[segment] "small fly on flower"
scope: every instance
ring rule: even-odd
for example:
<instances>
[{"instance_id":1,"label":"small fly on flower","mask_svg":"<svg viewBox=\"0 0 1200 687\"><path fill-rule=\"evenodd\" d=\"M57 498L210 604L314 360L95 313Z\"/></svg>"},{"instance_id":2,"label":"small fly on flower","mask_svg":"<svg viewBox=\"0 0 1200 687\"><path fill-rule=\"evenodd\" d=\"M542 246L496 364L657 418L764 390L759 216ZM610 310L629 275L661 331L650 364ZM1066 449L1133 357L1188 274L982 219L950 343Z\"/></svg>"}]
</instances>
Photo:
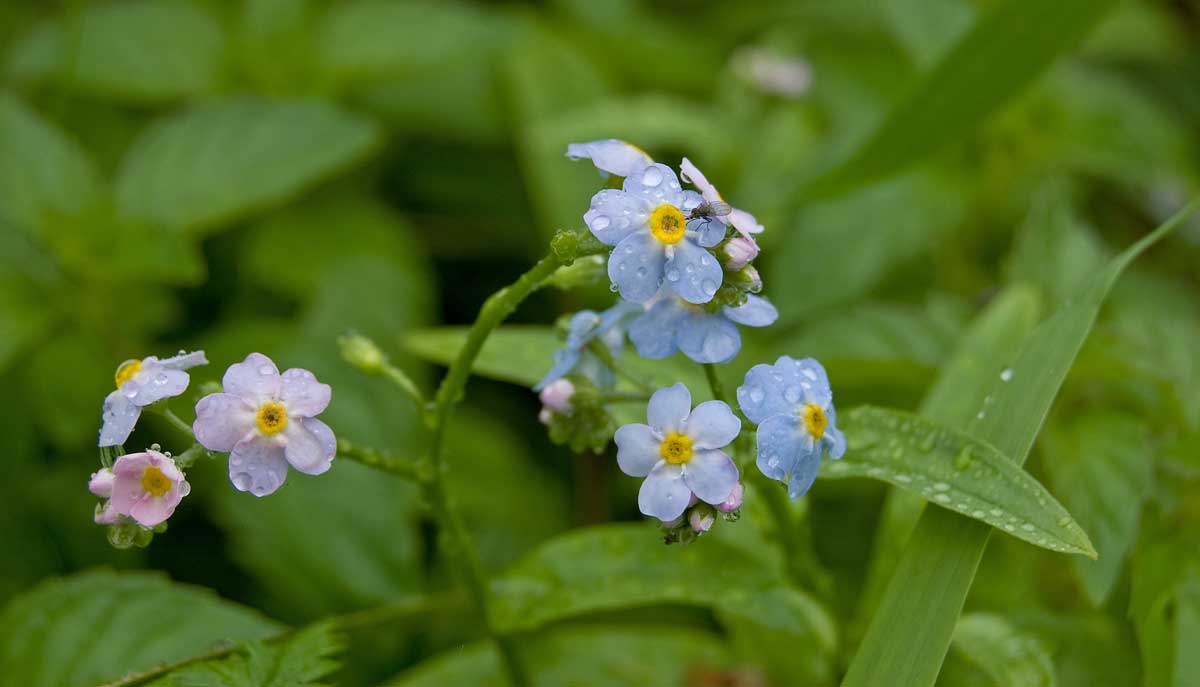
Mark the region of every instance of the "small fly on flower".
<instances>
[{"instance_id":1,"label":"small fly on flower","mask_svg":"<svg viewBox=\"0 0 1200 687\"><path fill-rule=\"evenodd\" d=\"M688 220L706 218L724 217L730 215L733 210L732 206L722 201L705 201L691 211L687 218Z\"/></svg>"}]
</instances>

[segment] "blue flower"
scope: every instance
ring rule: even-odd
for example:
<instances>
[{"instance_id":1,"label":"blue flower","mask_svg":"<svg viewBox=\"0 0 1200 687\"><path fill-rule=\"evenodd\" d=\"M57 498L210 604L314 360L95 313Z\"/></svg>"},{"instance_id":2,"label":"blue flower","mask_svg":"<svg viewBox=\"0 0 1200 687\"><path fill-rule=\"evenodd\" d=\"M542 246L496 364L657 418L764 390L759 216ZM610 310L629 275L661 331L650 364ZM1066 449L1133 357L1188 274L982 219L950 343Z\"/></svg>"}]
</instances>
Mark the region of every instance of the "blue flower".
<instances>
[{"instance_id":1,"label":"blue flower","mask_svg":"<svg viewBox=\"0 0 1200 687\"><path fill-rule=\"evenodd\" d=\"M759 364L748 370L743 384L737 391L738 401L747 418L757 425L757 465L764 475L787 484L790 497L794 500L806 493L815 481L823 454L827 448L831 459L841 458L846 450L846 441L842 432L837 429L832 390L826 372L819 362L810 358L797 361L784 355L773 365Z\"/></svg>"},{"instance_id":2,"label":"blue flower","mask_svg":"<svg viewBox=\"0 0 1200 687\"><path fill-rule=\"evenodd\" d=\"M704 201L699 193L683 190L675 173L667 166L657 163L631 173L625 178L622 190L605 189L593 196L589 210L584 214L584 220L592 234L603 243L615 247L608 260L608 276L626 300L642 304L654 297L663 283L686 301L699 304L710 301L722 283L723 271L719 261L706 249L721 243L725 234L725 225L710 218L688 219L690 213Z\"/></svg>"},{"instance_id":3,"label":"blue flower","mask_svg":"<svg viewBox=\"0 0 1200 687\"><path fill-rule=\"evenodd\" d=\"M739 482L738 469L729 456L721 450L736 438L741 428L741 422L723 401L706 401L692 409L690 392L681 382L657 391L650 398L647 410L648 424L633 423L620 427L613 436L618 449L617 457L620 469L630 476L646 478L639 492L639 508L643 514L668 522L680 517L688 507L693 494L701 501L718 507L728 500Z\"/></svg>"},{"instance_id":4,"label":"blue flower","mask_svg":"<svg viewBox=\"0 0 1200 687\"><path fill-rule=\"evenodd\" d=\"M622 177L626 177L652 164L653 160L646 152L636 146L617 139L606 139L580 143L572 143L568 145L566 156L572 160L589 159L602 172Z\"/></svg>"},{"instance_id":5,"label":"blue flower","mask_svg":"<svg viewBox=\"0 0 1200 687\"><path fill-rule=\"evenodd\" d=\"M771 324L779 317L776 308L766 300L754 295L747 295L747 301L738 307L723 306L711 313L704 307L691 304L668 292L644 313L632 322L629 329L629 336L642 357L654 359L667 357L680 350L691 359L700 363L724 363L733 359L740 350L741 340L737 324L762 328Z\"/></svg>"},{"instance_id":6,"label":"blue flower","mask_svg":"<svg viewBox=\"0 0 1200 687\"><path fill-rule=\"evenodd\" d=\"M746 240L757 249L757 244L753 238L753 234L760 233L765 229L749 212L732 207L729 213L718 218L723 224L732 225L742 236ZM681 173L684 180L696 186L700 191L705 201L710 202L723 201L721 194L689 159L683 158L681 165Z\"/></svg>"},{"instance_id":7,"label":"blue flower","mask_svg":"<svg viewBox=\"0 0 1200 687\"><path fill-rule=\"evenodd\" d=\"M614 356L618 354L623 343L623 335L617 327L625 317L641 310L637 305L622 302L599 314L590 310L579 311L570 319L566 344L554 354L552 367L532 389L541 392L552 382L565 376L578 368L602 387L612 386L614 373L585 351L588 343L600 336Z\"/></svg>"}]
</instances>

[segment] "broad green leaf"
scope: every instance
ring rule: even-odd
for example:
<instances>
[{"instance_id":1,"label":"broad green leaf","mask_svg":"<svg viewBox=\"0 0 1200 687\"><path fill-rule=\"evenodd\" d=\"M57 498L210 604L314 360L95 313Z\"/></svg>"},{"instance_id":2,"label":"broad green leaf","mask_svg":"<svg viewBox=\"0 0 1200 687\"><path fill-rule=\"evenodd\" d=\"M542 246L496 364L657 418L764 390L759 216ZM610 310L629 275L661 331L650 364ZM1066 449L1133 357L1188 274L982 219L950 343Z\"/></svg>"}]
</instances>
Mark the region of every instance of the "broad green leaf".
<instances>
[{"instance_id":1,"label":"broad green leaf","mask_svg":"<svg viewBox=\"0 0 1200 687\"><path fill-rule=\"evenodd\" d=\"M211 103L173 115L153 125L137 139L121 164L115 188L119 216L194 232L213 231L244 216L284 202L309 187L348 168L365 158L378 145L381 135L374 123L317 100L270 100L248 98ZM287 246L279 246L280 254L286 254Z\"/></svg>"},{"instance_id":2,"label":"broad green leaf","mask_svg":"<svg viewBox=\"0 0 1200 687\"><path fill-rule=\"evenodd\" d=\"M1148 433L1143 422L1134 416L1115 412L1086 414L1076 419L1068 426L1047 431L1044 447L1045 465L1056 491L1083 527L1093 535L1100 558L1095 561L1073 561L1075 571L1089 599L1098 606L1104 603L1116 582L1137 535L1138 521L1144 499L1149 495L1153 479L1153 465Z\"/></svg>"},{"instance_id":3,"label":"broad green leaf","mask_svg":"<svg viewBox=\"0 0 1200 687\"><path fill-rule=\"evenodd\" d=\"M1048 4L1042 0L1003 0L981 15L970 29L913 85L906 96L867 139L839 164L801 186L800 196L809 198L833 195L897 171L950 142L959 141L1045 70L1057 57L1075 47L1117 0L1065 0Z\"/></svg>"},{"instance_id":4,"label":"broad green leaf","mask_svg":"<svg viewBox=\"0 0 1200 687\"><path fill-rule=\"evenodd\" d=\"M925 67L932 64L960 39L971 26L976 16L975 8L965 0L897 0L883 4L883 10L894 34L918 66Z\"/></svg>"},{"instance_id":5,"label":"broad green leaf","mask_svg":"<svg viewBox=\"0 0 1200 687\"><path fill-rule=\"evenodd\" d=\"M988 685L996 687L1055 687L1057 683L1053 662L1048 651L1037 639L1019 631L1002 617L982 613L962 616L954 631L951 655L976 668L986 677ZM938 684L942 687L956 687L976 683L939 679Z\"/></svg>"},{"instance_id":6,"label":"broad green leaf","mask_svg":"<svg viewBox=\"0 0 1200 687\"><path fill-rule=\"evenodd\" d=\"M80 147L14 95L0 91L0 217L6 218L20 228L36 233L46 212L53 211L72 213L90 205L96 196L98 181L94 165Z\"/></svg>"},{"instance_id":7,"label":"broad green leaf","mask_svg":"<svg viewBox=\"0 0 1200 687\"><path fill-rule=\"evenodd\" d=\"M1071 516L1038 481L993 447L968 435L915 415L881 408L858 407L840 415L839 426L849 439L847 455L838 461L823 461L820 475L827 478L866 477L881 480L921 496L930 502L992 526L1035 545L1055 551L1082 554L1095 559L1096 553L1087 535Z\"/></svg>"},{"instance_id":8,"label":"broad green leaf","mask_svg":"<svg viewBox=\"0 0 1200 687\"><path fill-rule=\"evenodd\" d=\"M986 526L941 509L925 509L846 677L845 687L892 684L932 685L943 661L954 627L991 532ZM1194 202L1110 262L1104 269L1093 276L1081 293L1044 322L1029 336L1002 377L993 380L978 415L965 427L972 435L991 444L1020 465L1024 460L1074 359L1087 336L1108 293L1128 264L1194 212L1200 202ZM963 396L974 395L978 389L965 387Z\"/></svg>"},{"instance_id":9,"label":"broad green leaf","mask_svg":"<svg viewBox=\"0 0 1200 687\"><path fill-rule=\"evenodd\" d=\"M593 625L557 629L539 636L522 637L522 653L534 677L533 687L628 687L658 685L680 685L704 675L721 675L732 663L721 640L709 633L676 625L622 626ZM444 687L461 685L475 687L510 687L499 659L491 643L478 643L436 656L388 683L385 687Z\"/></svg>"},{"instance_id":10,"label":"broad green leaf","mask_svg":"<svg viewBox=\"0 0 1200 687\"><path fill-rule=\"evenodd\" d=\"M306 627L280 641L266 642L249 642L241 646L229 657L202 663L169 673L162 678L149 683L152 687L320 687L317 681L337 670L339 664L332 657L342 651L343 643L332 622L323 622Z\"/></svg>"},{"instance_id":11,"label":"broad green leaf","mask_svg":"<svg viewBox=\"0 0 1200 687\"><path fill-rule=\"evenodd\" d=\"M125 674L202 653L220 641L259 638L275 633L280 626L252 611L223 600L207 590L175 583L155 574L96 571L48 581L13 600L0 615L0 671L8 682L26 687L90 687Z\"/></svg>"},{"instance_id":12,"label":"broad green leaf","mask_svg":"<svg viewBox=\"0 0 1200 687\"><path fill-rule=\"evenodd\" d=\"M77 15L45 22L35 27L14 45L7 58L7 72L11 78L25 83L52 81L57 87L135 103L160 103L211 92L217 86L224 57L225 39L220 25L210 13L185 0L124 0L87 7Z\"/></svg>"},{"instance_id":13,"label":"broad green leaf","mask_svg":"<svg viewBox=\"0 0 1200 687\"><path fill-rule=\"evenodd\" d=\"M1103 247L1089 228L1083 222L1075 210L1070 188L1064 180L1058 179L1045 183L1035 194L1032 207L1017 232L1007 266L1008 277L1011 281L1029 284L1040 288L1050 306L1057 306L1078 290L1088 277L1103 265L1105 258Z\"/></svg>"}]
</instances>

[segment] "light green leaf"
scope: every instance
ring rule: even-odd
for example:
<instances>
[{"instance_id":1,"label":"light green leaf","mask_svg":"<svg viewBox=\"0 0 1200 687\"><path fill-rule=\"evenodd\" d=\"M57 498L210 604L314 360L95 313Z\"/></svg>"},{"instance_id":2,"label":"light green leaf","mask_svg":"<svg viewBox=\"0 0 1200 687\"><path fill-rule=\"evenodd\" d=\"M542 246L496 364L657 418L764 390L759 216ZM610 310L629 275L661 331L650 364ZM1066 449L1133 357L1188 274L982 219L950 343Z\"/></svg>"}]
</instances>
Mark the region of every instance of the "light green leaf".
<instances>
[{"instance_id":1,"label":"light green leaf","mask_svg":"<svg viewBox=\"0 0 1200 687\"><path fill-rule=\"evenodd\" d=\"M843 161L801 187L800 196L812 198L833 195L897 171L952 141L959 141L988 116L1042 73L1055 59L1079 43L1117 0L1065 0L1048 4L1042 0L1004 0L982 15L954 46L943 53L941 59L915 83L907 95L868 138ZM1011 49L1018 42L1021 50Z\"/></svg>"},{"instance_id":2,"label":"light green leaf","mask_svg":"<svg viewBox=\"0 0 1200 687\"><path fill-rule=\"evenodd\" d=\"M1051 428L1047 431L1044 448L1045 465L1056 491L1084 528L1093 534L1100 559L1095 561L1073 561L1075 571L1089 599L1097 606L1104 603L1116 582L1137 534L1138 519L1144 499L1149 495L1153 479L1153 464L1149 436L1144 423L1134 416L1114 412L1085 414L1064 428Z\"/></svg>"},{"instance_id":3,"label":"light green leaf","mask_svg":"<svg viewBox=\"0 0 1200 687\"><path fill-rule=\"evenodd\" d=\"M0 672L8 682L26 687L89 687L128 673L205 652L219 641L260 638L274 633L280 626L250 610L222 600L207 590L175 583L155 574L97 571L49 581L14 599L0 616Z\"/></svg>"},{"instance_id":4,"label":"light green leaf","mask_svg":"<svg viewBox=\"0 0 1200 687\"><path fill-rule=\"evenodd\" d=\"M1145 685L1191 685L1196 683L1180 682L1177 667L1182 665L1189 671L1192 658L1178 652L1194 653L1194 646L1180 644L1180 622L1186 634L1191 631L1191 618L1196 609L1185 607L1194 603L1194 587L1200 583L1200 534L1192 527L1179 527L1175 517L1148 508L1140 531L1132 568L1129 615L1137 634Z\"/></svg>"},{"instance_id":5,"label":"light green leaf","mask_svg":"<svg viewBox=\"0 0 1200 687\"><path fill-rule=\"evenodd\" d=\"M0 91L0 215L27 231L38 232L44 214L49 211L71 213L87 207L94 201L98 186L97 175L93 164L82 149L55 127L44 120L16 96Z\"/></svg>"},{"instance_id":6,"label":"light green leaf","mask_svg":"<svg viewBox=\"0 0 1200 687\"><path fill-rule=\"evenodd\" d=\"M934 63L969 30L975 18L976 12L973 6L964 0L896 0L882 4L883 11L893 33L918 66L925 67Z\"/></svg>"},{"instance_id":7,"label":"light green leaf","mask_svg":"<svg viewBox=\"0 0 1200 687\"><path fill-rule=\"evenodd\" d=\"M558 629L542 636L522 637L522 651L540 686L623 687L684 684L685 676L695 675L694 671L717 672L732 663L721 640L709 633L676 625L620 626L593 625ZM388 683L385 687L445 687L458 685L476 687L510 687L499 658L491 643L480 643L452 650L435 657Z\"/></svg>"},{"instance_id":8,"label":"light green leaf","mask_svg":"<svg viewBox=\"0 0 1200 687\"><path fill-rule=\"evenodd\" d=\"M276 100L244 99L219 102L176 114L151 126L133 145L121 165L115 188L118 213L127 218L195 232L211 231L254 212L284 202L305 189L340 172L365 158L379 143L380 133L373 123L317 100Z\"/></svg>"},{"instance_id":9,"label":"light green leaf","mask_svg":"<svg viewBox=\"0 0 1200 687\"><path fill-rule=\"evenodd\" d=\"M902 684L918 687L933 684L943 660L954 628L990 534L990 528L942 509L925 509L846 677L845 687L869 685ZM991 443L1020 466L1023 462L1072 363L1087 336L1108 293L1129 263L1148 247L1172 231L1200 205L1196 201L1121 254L1091 278L1081 293L1036 329L1026 341L1003 376L992 381L988 397L966 429L977 438ZM963 393L968 398L979 390L967 387Z\"/></svg>"},{"instance_id":10,"label":"light green leaf","mask_svg":"<svg viewBox=\"0 0 1200 687\"><path fill-rule=\"evenodd\" d=\"M150 683L150 687L321 687L316 681L336 671L339 664L331 657L343 650L343 642L330 621L308 626L282 640L271 642L249 642L240 647L229 657L205 662L176 671Z\"/></svg>"},{"instance_id":11,"label":"light green leaf","mask_svg":"<svg viewBox=\"0 0 1200 687\"><path fill-rule=\"evenodd\" d=\"M43 22L14 44L6 62L9 76L24 83L52 81L59 87L135 103L159 103L211 92L217 84L224 56L225 40L221 27L211 15L191 2L180 0L125 0L87 7L77 16Z\"/></svg>"},{"instance_id":12,"label":"light green leaf","mask_svg":"<svg viewBox=\"0 0 1200 687\"><path fill-rule=\"evenodd\" d=\"M1055 179L1046 183L1035 192L1032 208L1017 231L1007 266L1007 274L1010 281L1026 283L1040 288L1049 305L1056 306L1064 301L1080 287L1105 261L1104 249L1091 230L1076 214L1070 188L1065 180Z\"/></svg>"},{"instance_id":13,"label":"light green leaf","mask_svg":"<svg viewBox=\"0 0 1200 687\"><path fill-rule=\"evenodd\" d=\"M1035 545L1055 551L1079 553L1095 559L1096 553L1087 535L1071 516L1038 481L994 448L967 435L918 416L898 411L859 406L839 416L839 425L849 440L847 455L840 460L823 461L820 476L827 478L867 477L888 482L897 487L919 495L934 504L988 524Z\"/></svg>"},{"instance_id":14,"label":"light green leaf","mask_svg":"<svg viewBox=\"0 0 1200 687\"><path fill-rule=\"evenodd\" d=\"M1175 658L1173 676L1173 687L1200 687L1200 654L1195 648L1200 645L1200 575L1195 575L1180 587L1176 597L1175 622Z\"/></svg>"},{"instance_id":15,"label":"light green leaf","mask_svg":"<svg viewBox=\"0 0 1200 687\"><path fill-rule=\"evenodd\" d=\"M986 676L987 684L996 687L1054 687L1057 683L1053 662L1047 650L1037 639L1019 631L1002 617L981 613L962 616L954 631L951 655L976 668ZM939 686L948 687L970 684L977 684L938 679Z\"/></svg>"}]
</instances>

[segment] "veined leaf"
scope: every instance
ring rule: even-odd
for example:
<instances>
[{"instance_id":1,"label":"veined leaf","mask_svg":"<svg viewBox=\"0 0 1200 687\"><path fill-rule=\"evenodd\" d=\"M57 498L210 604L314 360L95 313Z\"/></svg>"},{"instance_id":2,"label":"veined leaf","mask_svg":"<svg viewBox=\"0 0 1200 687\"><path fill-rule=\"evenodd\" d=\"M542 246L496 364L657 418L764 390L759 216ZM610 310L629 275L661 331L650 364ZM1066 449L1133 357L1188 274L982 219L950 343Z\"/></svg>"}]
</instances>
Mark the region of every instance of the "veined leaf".
<instances>
[{"instance_id":1,"label":"veined leaf","mask_svg":"<svg viewBox=\"0 0 1200 687\"><path fill-rule=\"evenodd\" d=\"M132 146L121 165L115 187L117 210L122 216L184 230L210 231L260 209L275 205L364 158L380 142L380 132L373 123L320 101L241 99L216 103L176 114L150 127Z\"/></svg>"},{"instance_id":2,"label":"veined leaf","mask_svg":"<svg viewBox=\"0 0 1200 687\"><path fill-rule=\"evenodd\" d=\"M954 628L990 534L990 528L942 509L925 509L847 675L844 687L903 684L918 687L933 685L943 660ZM1019 464L1023 462L1072 363L1087 336L1108 293L1127 265L1148 247L1172 231L1200 205L1195 201L1147 236L1112 260L1103 270L1093 276L1076 299L1069 301L1030 335L1008 369L994 381L982 407L966 429L973 435L990 443ZM973 394L978 390L969 387L963 394Z\"/></svg>"},{"instance_id":3,"label":"veined leaf","mask_svg":"<svg viewBox=\"0 0 1200 687\"><path fill-rule=\"evenodd\" d=\"M1049 3L1042 0L1005 0L980 17L968 32L924 75L878 127L847 159L800 187L801 197L831 196L899 170L945 144L959 140L1036 77L1061 54L1073 48L1114 4L1117 0L1064 0Z\"/></svg>"},{"instance_id":4,"label":"veined leaf","mask_svg":"<svg viewBox=\"0 0 1200 687\"><path fill-rule=\"evenodd\" d=\"M220 599L209 591L171 582L160 575L97 571L49 581L14 599L0 616L0 672L8 683L25 687L89 687L133 671L203 653L219 641L260 638L275 633L280 626L255 612Z\"/></svg>"},{"instance_id":5,"label":"veined leaf","mask_svg":"<svg viewBox=\"0 0 1200 687\"><path fill-rule=\"evenodd\" d=\"M962 616L953 633L952 653L982 672L994 687L1054 687L1057 683L1053 662L1046 648L1035 638L1021 633L1002 617L982 613ZM939 680L939 686L954 687L962 683Z\"/></svg>"},{"instance_id":6,"label":"veined leaf","mask_svg":"<svg viewBox=\"0 0 1200 687\"><path fill-rule=\"evenodd\" d=\"M823 461L820 475L827 478L867 477L881 480L918 495L935 504L988 524L1035 545L1055 551L1083 554L1095 559L1096 553L1088 537L1071 516L1038 481L994 448L965 434L912 414L870 407L857 407L839 416L839 424L849 440L848 453L840 460Z\"/></svg>"},{"instance_id":7,"label":"veined leaf","mask_svg":"<svg viewBox=\"0 0 1200 687\"><path fill-rule=\"evenodd\" d=\"M322 687L315 682L338 669L338 663L330 657L344 649L343 643L331 621L308 626L283 640L271 643L253 642L245 644L228 657L202 663L173 672L149 684L154 687Z\"/></svg>"}]
</instances>

